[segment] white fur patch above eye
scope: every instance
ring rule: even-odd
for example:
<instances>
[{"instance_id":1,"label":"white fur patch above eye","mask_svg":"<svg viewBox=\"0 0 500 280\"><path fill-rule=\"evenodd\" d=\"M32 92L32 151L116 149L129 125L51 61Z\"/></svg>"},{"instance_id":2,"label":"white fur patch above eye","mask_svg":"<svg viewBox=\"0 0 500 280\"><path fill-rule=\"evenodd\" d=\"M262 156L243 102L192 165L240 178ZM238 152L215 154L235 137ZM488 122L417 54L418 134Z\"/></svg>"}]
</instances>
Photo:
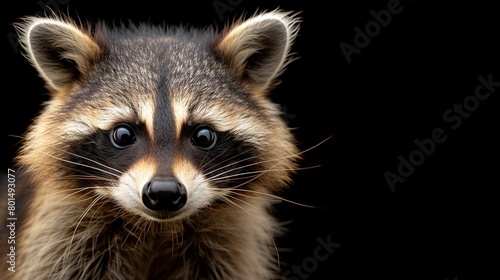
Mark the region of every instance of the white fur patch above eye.
<instances>
[{"instance_id":1,"label":"white fur patch above eye","mask_svg":"<svg viewBox=\"0 0 500 280\"><path fill-rule=\"evenodd\" d=\"M173 95L171 103L171 107L173 112L173 116L175 125L175 131L176 139L179 139L181 136L183 126L187 123L190 117L189 106L191 100L189 95L185 95L181 98L176 95Z\"/></svg>"},{"instance_id":2,"label":"white fur patch above eye","mask_svg":"<svg viewBox=\"0 0 500 280\"><path fill-rule=\"evenodd\" d=\"M95 133L95 131L94 126L90 123L88 119L84 118L82 118L78 120L74 120L71 122L64 123L62 131L64 132L64 140L69 142L72 141L76 141L88 135Z\"/></svg>"},{"instance_id":3,"label":"white fur patch above eye","mask_svg":"<svg viewBox=\"0 0 500 280\"><path fill-rule=\"evenodd\" d=\"M194 95L188 94L177 94L172 96L171 106L173 113L177 140L181 137L183 127L191 121L198 124L207 124L213 126L216 131L223 132L229 132L236 136L237 140L241 140L248 141L256 145L260 145L265 138L265 134L268 129L264 127L262 122L256 119L252 112L230 104L220 103L216 101L208 101L194 106L190 106L197 103L193 101Z\"/></svg>"},{"instance_id":4,"label":"white fur patch above eye","mask_svg":"<svg viewBox=\"0 0 500 280\"><path fill-rule=\"evenodd\" d=\"M96 127L102 130L110 130L118 123L128 120L134 119L136 114L131 108L123 106L111 106L113 107L106 108L102 111L98 112L94 112L92 115L92 119Z\"/></svg>"},{"instance_id":5,"label":"white fur patch above eye","mask_svg":"<svg viewBox=\"0 0 500 280\"><path fill-rule=\"evenodd\" d=\"M139 120L145 126L148 133L148 135L150 139L154 139L155 135L154 119L156 107L155 102L151 99L146 99L148 100L144 100L138 104L137 108Z\"/></svg>"},{"instance_id":6,"label":"white fur patch above eye","mask_svg":"<svg viewBox=\"0 0 500 280\"><path fill-rule=\"evenodd\" d=\"M94 126L101 130L110 130L119 123L125 122L134 126L141 124L146 128L149 137L153 140L154 134L154 128L155 104L152 99L145 99L133 106L136 108L131 108L129 104L120 106L109 102L103 101L102 103L104 104L100 110L92 110L87 113L88 116L91 120ZM106 103L110 103L107 106Z\"/></svg>"},{"instance_id":7,"label":"white fur patch above eye","mask_svg":"<svg viewBox=\"0 0 500 280\"><path fill-rule=\"evenodd\" d=\"M195 109L192 113L191 119L199 123L206 123L212 125L217 131L224 132L229 132L235 136L237 140L246 141L252 143L256 146L260 146L266 137L265 136L268 130L261 121L255 120L255 116L238 107L231 107L224 104L219 104L215 103Z\"/></svg>"}]
</instances>

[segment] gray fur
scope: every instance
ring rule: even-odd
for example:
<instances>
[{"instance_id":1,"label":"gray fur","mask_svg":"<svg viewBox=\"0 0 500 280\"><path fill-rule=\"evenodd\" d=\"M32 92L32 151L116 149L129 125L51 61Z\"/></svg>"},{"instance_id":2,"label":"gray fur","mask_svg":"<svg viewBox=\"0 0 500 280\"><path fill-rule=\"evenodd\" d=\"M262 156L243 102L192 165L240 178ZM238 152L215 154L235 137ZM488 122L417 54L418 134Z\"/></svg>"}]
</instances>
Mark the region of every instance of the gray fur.
<instances>
[{"instance_id":1,"label":"gray fur","mask_svg":"<svg viewBox=\"0 0 500 280\"><path fill-rule=\"evenodd\" d=\"M93 32L62 18L28 18L18 27L27 56L51 90L52 97L27 133L18 161L29 180L26 188L33 192L19 236L17 273L0 276L4 279L106 279L279 279L278 254L274 239L281 229L269 212L273 202L280 197L273 194L288 186L300 155L290 132L280 117L280 109L266 97L290 59L289 52L297 31L297 20L289 14L275 11L256 15L248 20L235 22L230 28L220 33L211 29L193 30L185 27L165 29L144 25L114 28L98 25ZM157 175L175 176L186 185L189 194L187 204L182 210L163 219L153 215L141 204L140 189L148 180ZM197 123L210 124L220 135L222 148L217 155L197 150L190 141L189 133ZM122 152L109 145L109 134L115 125L124 122L134 125L138 140L133 146ZM269 36L277 37L267 46Z\"/></svg>"}]
</instances>

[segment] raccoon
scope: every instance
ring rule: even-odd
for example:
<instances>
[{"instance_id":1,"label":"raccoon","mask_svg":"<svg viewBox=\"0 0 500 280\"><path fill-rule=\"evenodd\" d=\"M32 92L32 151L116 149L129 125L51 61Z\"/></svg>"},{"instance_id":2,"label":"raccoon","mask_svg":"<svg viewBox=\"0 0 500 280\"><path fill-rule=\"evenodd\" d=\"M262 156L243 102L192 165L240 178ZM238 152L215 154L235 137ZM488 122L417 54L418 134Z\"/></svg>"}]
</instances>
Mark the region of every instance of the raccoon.
<instances>
[{"instance_id":1,"label":"raccoon","mask_svg":"<svg viewBox=\"0 0 500 280\"><path fill-rule=\"evenodd\" d=\"M27 59L36 69L50 91L50 98L25 135L17 160L27 182L22 192L29 195L24 217L20 219L16 250L16 273L2 272L3 279L280 279L278 250L275 241L281 227L272 212L273 203L291 182L301 156L290 129L281 117L280 107L270 99L270 92L277 85L279 76L293 59L290 49L298 32L300 20L296 13L275 10L262 12L237 20L220 30L215 28L163 27L144 24L127 24L111 27L103 23L83 25L62 16L28 17L16 25Z\"/></svg>"}]
</instances>

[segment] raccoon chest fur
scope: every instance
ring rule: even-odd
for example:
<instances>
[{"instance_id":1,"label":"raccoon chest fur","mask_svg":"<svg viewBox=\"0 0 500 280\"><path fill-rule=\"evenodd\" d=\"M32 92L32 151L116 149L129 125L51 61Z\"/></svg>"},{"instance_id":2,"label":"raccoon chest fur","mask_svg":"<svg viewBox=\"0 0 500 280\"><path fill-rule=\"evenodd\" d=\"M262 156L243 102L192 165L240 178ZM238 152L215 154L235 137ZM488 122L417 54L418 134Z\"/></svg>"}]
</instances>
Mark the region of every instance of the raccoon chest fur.
<instances>
[{"instance_id":1,"label":"raccoon chest fur","mask_svg":"<svg viewBox=\"0 0 500 280\"><path fill-rule=\"evenodd\" d=\"M160 224L131 219L126 221L119 217L111 215L101 215L106 205L102 205L99 214L91 210L87 214L88 218L84 218L76 224L60 222L44 225L44 229L37 235L26 235L22 237L33 240L30 251L36 252L19 258L19 263L36 264L38 266L20 267L16 275L29 275L29 269L38 269L32 272L40 277L43 272L46 279L262 279L273 278L270 272L275 270L273 259L277 256L266 228L277 232L276 224L267 219L247 221L242 221L242 215L249 215L248 210L244 212L221 208L221 215L215 220L211 217L199 217L199 223L190 225L182 222ZM58 219L72 220L68 217L59 215ZM51 213L39 213L46 216ZM267 222L274 224L264 226Z\"/></svg>"},{"instance_id":2,"label":"raccoon chest fur","mask_svg":"<svg viewBox=\"0 0 500 280\"><path fill-rule=\"evenodd\" d=\"M26 56L45 82L51 97L23 137L23 143L16 160L27 181L24 191L29 196L19 233L17 272L11 275L1 275L5 279L280 279L278 251L274 239L281 230L272 216L272 205L290 183L300 157L293 135L281 117L281 110L268 96L278 82L277 78L291 61L290 50L298 30L298 18L294 14L273 10L236 21L222 30L134 25L111 28L102 23L91 26L80 26L66 17L28 17L16 25Z\"/></svg>"}]
</instances>

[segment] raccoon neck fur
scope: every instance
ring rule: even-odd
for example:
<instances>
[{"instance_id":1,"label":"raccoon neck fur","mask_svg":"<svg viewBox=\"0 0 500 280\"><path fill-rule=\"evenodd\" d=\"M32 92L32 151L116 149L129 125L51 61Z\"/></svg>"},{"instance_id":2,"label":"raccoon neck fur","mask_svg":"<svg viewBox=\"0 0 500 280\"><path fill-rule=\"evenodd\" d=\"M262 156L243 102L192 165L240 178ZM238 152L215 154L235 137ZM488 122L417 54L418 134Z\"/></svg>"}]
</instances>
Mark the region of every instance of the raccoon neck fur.
<instances>
[{"instance_id":1,"label":"raccoon neck fur","mask_svg":"<svg viewBox=\"0 0 500 280\"><path fill-rule=\"evenodd\" d=\"M65 191L58 194L44 195L42 187L37 188L36 198L30 206L28 218L19 240L21 245L19 249L19 267L14 279L172 279L273 279L277 269L275 245L272 238L279 230L278 226L268 213L271 202L261 199L249 199L239 206L223 204L211 211L217 211L217 217L201 212L188 221L161 223L150 222L132 217L121 216L114 204L95 197L80 195L69 196ZM54 182L46 183L53 187Z\"/></svg>"}]
</instances>

